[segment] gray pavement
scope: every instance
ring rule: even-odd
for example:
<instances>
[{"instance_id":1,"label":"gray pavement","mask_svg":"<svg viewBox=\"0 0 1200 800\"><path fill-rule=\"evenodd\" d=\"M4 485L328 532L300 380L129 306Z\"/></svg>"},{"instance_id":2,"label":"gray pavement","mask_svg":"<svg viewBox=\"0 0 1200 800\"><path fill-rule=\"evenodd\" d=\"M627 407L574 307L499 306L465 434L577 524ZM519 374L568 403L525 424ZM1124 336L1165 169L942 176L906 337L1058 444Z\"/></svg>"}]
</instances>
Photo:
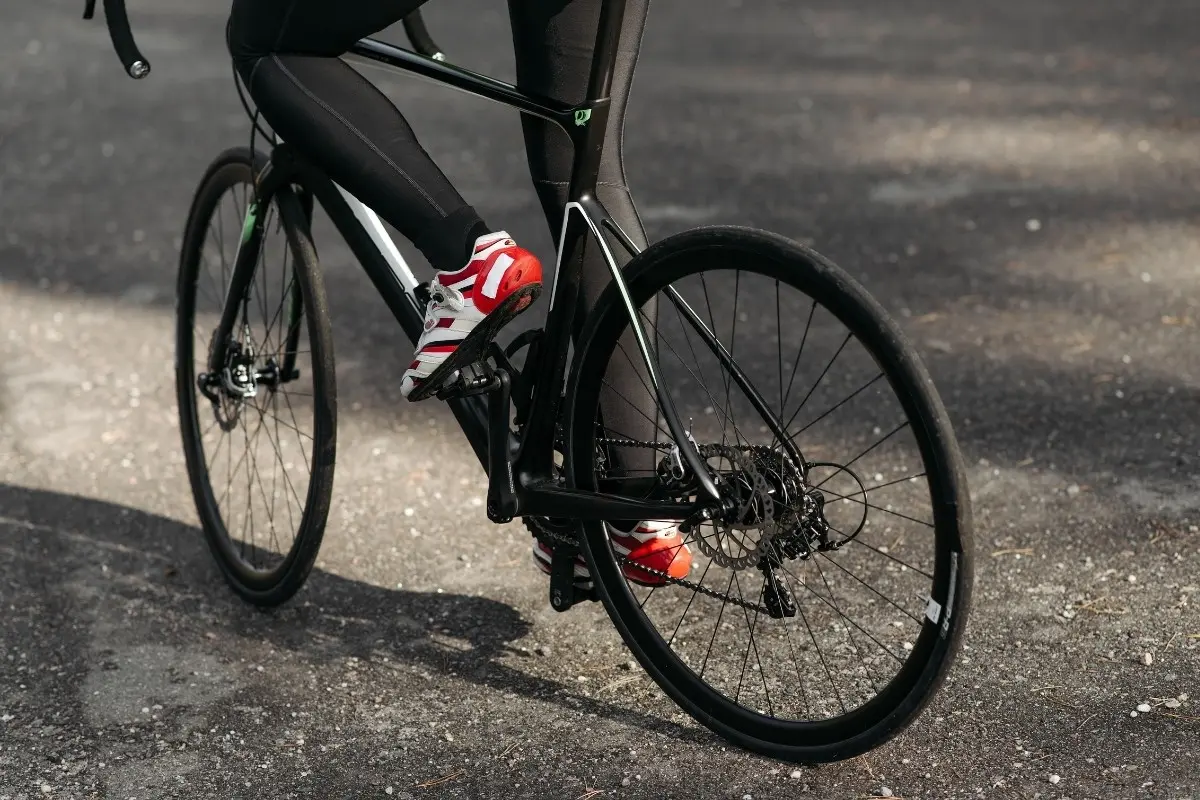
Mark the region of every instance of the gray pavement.
<instances>
[{"instance_id":1,"label":"gray pavement","mask_svg":"<svg viewBox=\"0 0 1200 800\"><path fill-rule=\"evenodd\" d=\"M211 157L248 136L223 50L224 3L133 1L134 26L155 70L146 82L124 80L101 23L80 21L80 2L7 0L0 9L0 798L69 797L859 798L878 794L913 797L1191 798L1200 796L1200 235L1200 13L1191 2L977 2L655 2L625 134L632 184L653 239L705 221L750 224L811 241L879 296L921 349L953 418L968 464L977 522L977 591L965 648L948 684L915 725L885 747L846 763L802 770L735 751L681 714L629 660L601 607L551 612L522 527L489 525L480 506L485 480L443 407L402 403L395 379L411 352L347 251L328 235L319 239L334 316L341 414L335 502L320 560L304 590L286 607L264 614L239 602L219 579L198 530L180 449L173 392L173 298L178 240L194 186ZM453 92L377 74L466 197L547 257L551 247L527 180L516 117ZM511 76L506 12L500 3L448 0L429 9L431 30L464 66Z\"/></svg>"}]
</instances>

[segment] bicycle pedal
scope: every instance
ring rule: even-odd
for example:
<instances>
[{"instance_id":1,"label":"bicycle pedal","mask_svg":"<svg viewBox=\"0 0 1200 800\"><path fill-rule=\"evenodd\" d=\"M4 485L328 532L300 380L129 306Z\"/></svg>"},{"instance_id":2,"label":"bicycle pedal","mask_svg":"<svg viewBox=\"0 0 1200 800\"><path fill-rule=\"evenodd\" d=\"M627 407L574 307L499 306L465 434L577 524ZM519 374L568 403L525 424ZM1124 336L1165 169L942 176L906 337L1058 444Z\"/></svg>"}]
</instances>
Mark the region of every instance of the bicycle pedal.
<instances>
[{"instance_id":1,"label":"bicycle pedal","mask_svg":"<svg viewBox=\"0 0 1200 800\"><path fill-rule=\"evenodd\" d=\"M465 366L458 371L453 379L445 383L437 390L436 395L440 400L446 400L467 397L485 393L495 388L498 383L494 369L486 362L477 362Z\"/></svg>"}]
</instances>

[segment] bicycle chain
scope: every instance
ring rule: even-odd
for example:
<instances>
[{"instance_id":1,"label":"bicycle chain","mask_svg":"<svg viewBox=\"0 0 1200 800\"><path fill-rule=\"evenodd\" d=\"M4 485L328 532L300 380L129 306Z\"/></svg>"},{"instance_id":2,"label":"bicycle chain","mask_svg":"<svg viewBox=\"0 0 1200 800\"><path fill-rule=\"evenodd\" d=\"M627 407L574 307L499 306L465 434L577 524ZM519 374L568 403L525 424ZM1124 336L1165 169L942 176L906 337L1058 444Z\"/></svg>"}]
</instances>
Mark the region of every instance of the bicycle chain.
<instances>
[{"instance_id":1,"label":"bicycle chain","mask_svg":"<svg viewBox=\"0 0 1200 800\"><path fill-rule=\"evenodd\" d=\"M676 578L663 571L638 564L634 564L637 570L654 576L668 583L683 587L726 603L730 603L754 612L770 615L769 609L763 605L746 601L742 598L734 598L684 578ZM580 543L576 537L558 532L544 525L539 517L525 517L524 521L535 529L535 533L553 541L572 546L578 547ZM671 446L659 443L625 439L602 438L598 439L599 444L622 446L670 452ZM721 449L741 450L751 452L759 448L749 445L728 446L720 445L697 445L697 450L704 459L720 454ZM613 552L615 559L620 566L633 563L628 557Z\"/></svg>"},{"instance_id":2,"label":"bicycle chain","mask_svg":"<svg viewBox=\"0 0 1200 800\"><path fill-rule=\"evenodd\" d=\"M763 605L751 603L740 598L733 598L684 578L676 578L662 571L639 564L633 564L638 571L647 573L672 584L680 586L724 602L733 604L758 613L769 614L769 610ZM526 522L537 529L538 535L565 544L578 547L580 543L575 537L554 531L542 525L538 517L524 517ZM620 567L632 563L628 557L613 552L613 556Z\"/></svg>"}]
</instances>

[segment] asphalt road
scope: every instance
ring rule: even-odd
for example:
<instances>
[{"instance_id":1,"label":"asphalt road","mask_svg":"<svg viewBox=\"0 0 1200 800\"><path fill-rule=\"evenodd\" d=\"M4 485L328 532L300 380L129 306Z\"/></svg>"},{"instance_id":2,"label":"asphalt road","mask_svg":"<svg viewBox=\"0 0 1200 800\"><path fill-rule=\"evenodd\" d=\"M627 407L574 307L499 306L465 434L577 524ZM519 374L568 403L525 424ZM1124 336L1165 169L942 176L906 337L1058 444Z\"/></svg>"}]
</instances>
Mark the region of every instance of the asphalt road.
<instances>
[{"instance_id":1,"label":"asphalt road","mask_svg":"<svg viewBox=\"0 0 1200 800\"><path fill-rule=\"evenodd\" d=\"M1200 13L1193 4L1151 1L931 3L655 0L625 136L632 184L653 239L705 221L750 224L811 241L880 297L921 349L955 423L969 469L977 526L977 594L965 649L947 685L915 726L884 747L847 763L799 770L730 749L680 713L629 660L598 605L554 614L520 526L492 527L483 515L484 478L443 407L402 403L396 378L411 353L369 284L334 240L320 241L334 316L341 414L335 503L317 569L294 602L270 614L249 609L223 585L201 539L183 465L173 396L172 339L175 257L192 189L211 157L248 136L223 47L224 4L158 0L132 3L135 29L155 71L144 83L124 80L100 22L83 23L77 1L6 0L0 25L0 797L389 797L642 798L940 797L1185 798L1200 797L1200 235ZM543 254L551 247L526 176L516 117L458 94L380 74L381 84L409 114L425 145L469 199ZM499 3L447 0L429 10L430 27L453 58L480 71L511 75L506 13Z\"/></svg>"}]
</instances>

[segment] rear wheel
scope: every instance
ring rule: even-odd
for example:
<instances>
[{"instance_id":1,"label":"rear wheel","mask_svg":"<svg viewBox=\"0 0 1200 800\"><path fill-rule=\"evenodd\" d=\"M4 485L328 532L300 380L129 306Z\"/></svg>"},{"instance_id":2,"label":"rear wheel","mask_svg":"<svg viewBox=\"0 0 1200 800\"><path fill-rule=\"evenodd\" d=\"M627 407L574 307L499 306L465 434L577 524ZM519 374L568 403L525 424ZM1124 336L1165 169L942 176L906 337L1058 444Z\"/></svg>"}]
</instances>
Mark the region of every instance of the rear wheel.
<instances>
[{"instance_id":1,"label":"rear wheel","mask_svg":"<svg viewBox=\"0 0 1200 800\"><path fill-rule=\"evenodd\" d=\"M195 195L182 246L177 303L177 395L183 444L193 494L205 537L224 577L241 597L257 605L272 606L287 601L304 583L318 554L331 499L336 439L336 393L331 332L323 282L302 204L290 188L280 190L267 208L256 211L264 222L255 274L240 305L232 336L233 348L220 373L208 374L208 353L221 312L254 190L253 179L266 159L242 147L225 152L212 163Z\"/></svg>"},{"instance_id":2,"label":"rear wheel","mask_svg":"<svg viewBox=\"0 0 1200 800\"><path fill-rule=\"evenodd\" d=\"M648 587L628 580L602 523L585 525L588 559L601 599L633 653L668 695L699 721L738 745L781 759L803 763L846 759L881 744L911 722L945 678L965 626L971 577L969 504L961 460L947 416L919 358L880 306L840 269L811 251L775 235L735 228L709 228L669 237L630 261L624 274L657 355L661 376L714 479L738 511L683 534L693 560L688 578ZM599 300L582 340L569 422L569 472L576 487L645 498L695 498L698 484L681 466L646 382L621 299L612 288Z\"/></svg>"}]
</instances>

